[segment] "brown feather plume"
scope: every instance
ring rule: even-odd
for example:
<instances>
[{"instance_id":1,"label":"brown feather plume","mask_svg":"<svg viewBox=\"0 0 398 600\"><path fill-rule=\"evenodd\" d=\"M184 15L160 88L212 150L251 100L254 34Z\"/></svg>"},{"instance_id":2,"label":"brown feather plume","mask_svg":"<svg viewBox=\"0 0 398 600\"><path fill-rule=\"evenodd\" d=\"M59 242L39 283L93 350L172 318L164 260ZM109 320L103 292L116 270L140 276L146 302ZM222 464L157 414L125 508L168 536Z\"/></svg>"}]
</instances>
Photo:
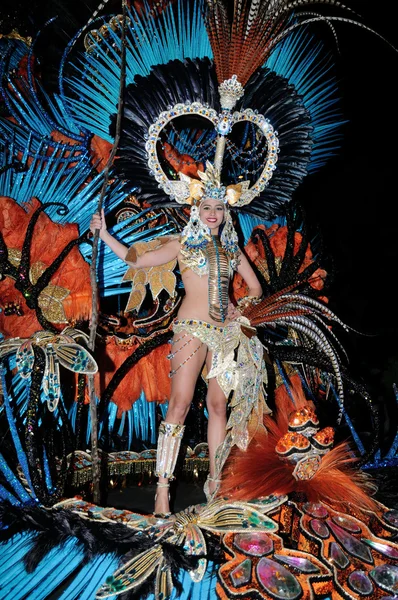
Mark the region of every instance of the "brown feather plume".
<instances>
[{"instance_id":1,"label":"brown feather plume","mask_svg":"<svg viewBox=\"0 0 398 600\"><path fill-rule=\"evenodd\" d=\"M281 29L286 20L288 15L279 15L275 22L269 9L273 2L264 2L260 0L235 0L232 8L228 9L228 0L208 0L207 5L206 24L215 62L218 81L220 83L235 74L241 84L245 85L251 76L265 61L268 54L268 48L272 39Z\"/></svg>"},{"instance_id":2,"label":"brown feather plume","mask_svg":"<svg viewBox=\"0 0 398 600\"><path fill-rule=\"evenodd\" d=\"M322 21L330 27L337 43L336 36L332 22L342 22L357 26L374 34L392 46L383 36L355 19L339 16L320 14L306 10L311 6L325 6L352 14L357 14L352 9L337 0L233 0L206 0L206 25L210 42L212 47L217 76L219 83L236 75L239 82L244 86L256 70L264 64L274 46L286 36L289 32L302 25ZM294 15L294 21L290 18Z\"/></svg>"}]
</instances>

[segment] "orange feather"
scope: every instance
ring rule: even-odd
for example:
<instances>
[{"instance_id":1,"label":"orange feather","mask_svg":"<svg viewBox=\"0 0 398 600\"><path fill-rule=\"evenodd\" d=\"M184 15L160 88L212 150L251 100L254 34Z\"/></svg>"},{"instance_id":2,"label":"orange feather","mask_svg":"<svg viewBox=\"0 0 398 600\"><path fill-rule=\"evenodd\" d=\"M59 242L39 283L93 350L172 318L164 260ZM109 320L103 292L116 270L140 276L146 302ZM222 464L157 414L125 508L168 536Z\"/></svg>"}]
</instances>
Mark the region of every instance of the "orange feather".
<instances>
[{"instance_id":1,"label":"orange feather","mask_svg":"<svg viewBox=\"0 0 398 600\"><path fill-rule=\"evenodd\" d=\"M356 459L347 443L341 443L322 457L321 464L314 477L310 480L298 481L293 477L294 465L281 460L275 450L277 442L288 431L288 419L291 412L307 406L313 408L312 404L305 399L300 380L297 376L291 379L292 385L291 391L295 401L294 406L284 386L280 386L276 393L276 401L277 409L274 417L266 416L264 420L265 429L260 429L245 453L234 449L224 467L220 496L227 496L237 500L250 500L271 495L286 495L295 492L304 494L308 501L316 502L322 501L338 509L353 503L358 510L370 511L376 510L377 504L371 496L375 489L370 479L366 474L355 468Z\"/></svg>"}]
</instances>

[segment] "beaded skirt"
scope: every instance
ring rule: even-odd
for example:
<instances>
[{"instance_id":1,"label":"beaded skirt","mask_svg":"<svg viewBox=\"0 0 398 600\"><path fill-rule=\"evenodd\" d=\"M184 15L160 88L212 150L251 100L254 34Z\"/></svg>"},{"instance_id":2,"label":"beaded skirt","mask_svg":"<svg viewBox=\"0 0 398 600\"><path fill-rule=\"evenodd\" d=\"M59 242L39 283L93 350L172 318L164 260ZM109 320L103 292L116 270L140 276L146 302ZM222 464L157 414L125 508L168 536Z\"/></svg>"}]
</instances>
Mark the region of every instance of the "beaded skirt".
<instances>
[{"instance_id":1,"label":"beaded skirt","mask_svg":"<svg viewBox=\"0 0 398 600\"><path fill-rule=\"evenodd\" d=\"M215 377L227 399L232 395L229 401L230 414L227 424L227 436L226 443L229 449L236 444L240 449L245 450L258 428L263 426L263 415L271 412L266 402L266 396L264 385L267 381L267 374L264 361L264 348L247 319L243 316L222 327L213 325L204 321L189 319L175 319L173 326L174 335L187 333L201 341L212 353L211 367L207 375L207 379Z\"/></svg>"}]
</instances>

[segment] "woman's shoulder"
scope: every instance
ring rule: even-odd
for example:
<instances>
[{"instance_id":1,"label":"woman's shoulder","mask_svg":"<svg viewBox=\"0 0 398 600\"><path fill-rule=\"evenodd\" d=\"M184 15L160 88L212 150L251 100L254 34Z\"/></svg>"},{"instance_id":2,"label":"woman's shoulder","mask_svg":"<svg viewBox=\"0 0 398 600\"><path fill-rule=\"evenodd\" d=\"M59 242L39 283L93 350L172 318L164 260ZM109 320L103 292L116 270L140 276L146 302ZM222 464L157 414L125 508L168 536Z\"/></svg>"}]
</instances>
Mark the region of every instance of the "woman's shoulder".
<instances>
[{"instance_id":1,"label":"woman's shoulder","mask_svg":"<svg viewBox=\"0 0 398 600\"><path fill-rule=\"evenodd\" d=\"M176 233L174 234L170 234L163 236L162 235L159 239L163 240L174 241L176 240L179 241L181 237L181 233Z\"/></svg>"},{"instance_id":2,"label":"woman's shoulder","mask_svg":"<svg viewBox=\"0 0 398 600\"><path fill-rule=\"evenodd\" d=\"M145 241L139 241L133 244L129 249L126 257L126 261L136 262L138 256L141 256L147 253L156 252L161 252L165 251L169 254L170 252L175 253L176 258L180 250L179 235L165 235L165 236L161 236Z\"/></svg>"},{"instance_id":3,"label":"woman's shoulder","mask_svg":"<svg viewBox=\"0 0 398 600\"><path fill-rule=\"evenodd\" d=\"M170 235L162 236L158 238L157 239L158 243L158 247L163 246L167 244L168 246L178 248L179 250L180 244L180 234L172 234Z\"/></svg>"},{"instance_id":4,"label":"woman's shoulder","mask_svg":"<svg viewBox=\"0 0 398 600\"><path fill-rule=\"evenodd\" d=\"M167 243L171 246L175 247L178 252L180 251L182 245L181 238L181 233L175 233L177 234L172 234L164 237L165 242L162 243Z\"/></svg>"},{"instance_id":5,"label":"woman's shoulder","mask_svg":"<svg viewBox=\"0 0 398 600\"><path fill-rule=\"evenodd\" d=\"M173 234L169 236L169 239L176 241L180 244L181 244L182 237L182 233L180 231L179 233Z\"/></svg>"}]
</instances>

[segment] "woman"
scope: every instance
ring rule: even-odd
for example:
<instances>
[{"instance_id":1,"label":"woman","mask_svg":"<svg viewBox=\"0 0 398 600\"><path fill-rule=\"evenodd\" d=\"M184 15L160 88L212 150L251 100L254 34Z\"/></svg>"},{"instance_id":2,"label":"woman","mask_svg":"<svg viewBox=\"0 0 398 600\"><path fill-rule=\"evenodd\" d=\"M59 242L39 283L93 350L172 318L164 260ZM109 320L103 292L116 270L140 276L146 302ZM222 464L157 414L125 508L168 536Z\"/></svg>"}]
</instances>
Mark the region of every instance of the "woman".
<instances>
[{"instance_id":1,"label":"woman","mask_svg":"<svg viewBox=\"0 0 398 600\"><path fill-rule=\"evenodd\" d=\"M210 497L217 489L215 458L217 449L224 440L226 431L226 397L215 376L211 376L213 352L206 343L208 335L217 334L240 314L228 297L228 288L233 265L249 287L249 299L261 298L262 290L259 282L245 255L236 247L232 259L224 250L219 235L221 227L228 228L231 233L232 222L225 200L205 196L199 204L192 207L190 221L179 239L173 239L159 248L137 257L136 262L130 262L127 248L110 235L106 228L104 216L93 215L90 226L92 233L98 228L100 237L118 257L134 268L142 268L158 266L177 258L185 290L185 294L174 325L174 338L170 355L172 384L170 401L165 421L160 424L156 473L159 477L155 499L155 515L169 515L169 481L172 477L184 429L184 423L192 400L197 379L205 363L210 375L206 400L208 412L208 439L210 470L205 489ZM226 263L227 277L220 271L223 259ZM213 277L212 262L220 267ZM212 252L210 248L215 248L215 260ZM225 294L228 300L225 306Z\"/></svg>"}]
</instances>

